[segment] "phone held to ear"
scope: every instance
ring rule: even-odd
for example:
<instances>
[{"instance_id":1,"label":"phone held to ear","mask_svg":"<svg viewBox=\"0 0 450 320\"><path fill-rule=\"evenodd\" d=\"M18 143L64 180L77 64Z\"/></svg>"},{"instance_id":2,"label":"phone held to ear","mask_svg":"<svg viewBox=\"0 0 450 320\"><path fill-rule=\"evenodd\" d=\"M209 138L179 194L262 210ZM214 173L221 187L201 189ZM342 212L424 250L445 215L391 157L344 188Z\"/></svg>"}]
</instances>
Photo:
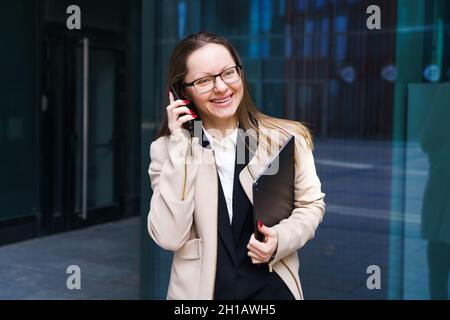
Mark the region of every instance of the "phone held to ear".
<instances>
[{"instance_id":1,"label":"phone held to ear","mask_svg":"<svg viewBox=\"0 0 450 320\"><path fill-rule=\"evenodd\" d=\"M185 122L183 125L184 128L189 131L190 136L193 137L194 135L194 123L195 119ZM170 89L173 95L175 100L185 100L187 99L182 99L182 97L178 95L178 94L176 91L174 86L172 84L171 89ZM191 102L185 107L187 107L192 111L198 116L197 109L195 105ZM198 117L197 118L198 120L202 120Z\"/></svg>"}]
</instances>

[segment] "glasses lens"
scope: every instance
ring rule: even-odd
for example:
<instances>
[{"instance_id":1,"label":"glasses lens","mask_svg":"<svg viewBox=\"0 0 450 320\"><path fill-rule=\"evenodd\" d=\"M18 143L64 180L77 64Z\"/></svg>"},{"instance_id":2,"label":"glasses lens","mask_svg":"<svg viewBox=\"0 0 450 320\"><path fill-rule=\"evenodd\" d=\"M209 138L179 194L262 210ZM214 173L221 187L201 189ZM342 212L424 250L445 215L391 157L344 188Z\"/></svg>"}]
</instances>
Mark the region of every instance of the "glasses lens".
<instances>
[{"instance_id":1,"label":"glasses lens","mask_svg":"<svg viewBox=\"0 0 450 320\"><path fill-rule=\"evenodd\" d=\"M226 70L221 74L222 79L227 83L232 83L238 81L240 78L238 70L238 67L233 67L233 68Z\"/></svg>"},{"instance_id":2,"label":"glasses lens","mask_svg":"<svg viewBox=\"0 0 450 320\"><path fill-rule=\"evenodd\" d=\"M194 86L198 93L204 93L210 91L214 86L214 78L212 77L203 77L205 78L198 79L198 80L194 82Z\"/></svg>"}]
</instances>

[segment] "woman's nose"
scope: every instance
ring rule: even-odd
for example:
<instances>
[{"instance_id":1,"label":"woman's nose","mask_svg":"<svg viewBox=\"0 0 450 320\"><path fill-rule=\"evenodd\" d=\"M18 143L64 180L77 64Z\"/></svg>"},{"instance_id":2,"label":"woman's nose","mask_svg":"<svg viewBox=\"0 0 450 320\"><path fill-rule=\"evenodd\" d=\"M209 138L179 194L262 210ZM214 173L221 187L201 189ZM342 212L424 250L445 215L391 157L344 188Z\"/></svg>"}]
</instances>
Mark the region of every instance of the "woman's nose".
<instances>
[{"instance_id":1,"label":"woman's nose","mask_svg":"<svg viewBox=\"0 0 450 320\"><path fill-rule=\"evenodd\" d=\"M227 84L219 77L218 76L215 80L215 84L214 89L219 92L227 90Z\"/></svg>"}]
</instances>

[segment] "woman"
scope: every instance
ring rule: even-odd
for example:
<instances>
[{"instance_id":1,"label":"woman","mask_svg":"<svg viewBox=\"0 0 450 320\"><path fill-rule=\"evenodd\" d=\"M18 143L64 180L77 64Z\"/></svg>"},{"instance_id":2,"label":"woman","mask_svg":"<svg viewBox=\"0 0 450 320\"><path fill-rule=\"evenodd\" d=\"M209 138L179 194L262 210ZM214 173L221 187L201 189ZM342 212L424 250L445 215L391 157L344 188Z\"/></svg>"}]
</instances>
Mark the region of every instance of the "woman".
<instances>
[{"instance_id":1,"label":"woman","mask_svg":"<svg viewBox=\"0 0 450 320\"><path fill-rule=\"evenodd\" d=\"M316 173L312 152L312 141L308 130L298 122L273 118L258 112L250 97L246 83L241 61L234 47L225 38L206 32L201 32L190 36L180 42L173 51L169 64L168 78L169 100L166 115L156 140L151 144L149 173L153 191L148 219L148 230L151 237L161 247L174 253L167 299L304 299L298 273L299 263L297 251L312 237L324 214L324 195L321 191L321 185ZM252 198L251 183L290 135L296 136L295 208L290 217L270 228L258 223L258 229L265 237L263 242L256 240L253 234ZM196 125L194 136L184 129L189 121L195 121ZM175 94L185 100L176 99ZM244 149L244 156L238 151Z\"/></svg>"}]
</instances>

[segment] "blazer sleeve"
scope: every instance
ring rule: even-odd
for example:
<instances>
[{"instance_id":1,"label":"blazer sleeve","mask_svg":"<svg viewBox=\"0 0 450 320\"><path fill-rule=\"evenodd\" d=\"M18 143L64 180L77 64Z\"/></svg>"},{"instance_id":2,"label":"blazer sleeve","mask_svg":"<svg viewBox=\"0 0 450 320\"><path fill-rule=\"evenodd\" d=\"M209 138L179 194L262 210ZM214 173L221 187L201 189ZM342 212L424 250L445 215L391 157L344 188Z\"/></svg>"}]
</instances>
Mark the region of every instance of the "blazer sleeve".
<instances>
[{"instance_id":1,"label":"blazer sleeve","mask_svg":"<svg viewBox=\"0 0 450 320\"><path fill-rule=\"evenodd\" d=\"M289 218L282 220L279 224L274 226L278 234L278 247L274 258L269 265L271 266L281 259L304 246L306 242L314 237L315 231L322 220L325 210L325 205L324 200L325 194L321 192L321 183L317 175L312 151L307 145L303 137L296 136L296 153L300 163L296 166L295 175L295 208Z\"/></svg>"},{"instance_id":2,"label":"blazer sleeve","mask_svg":"<svg viewBox=\"0 0 450 320\"><path fill-rule=\"evenodd\" d=\"M162 137L153 142L150 147L150 163L148 172L150 177L153 193L150 204L150 211L148 215L148 231L152 239L161 247L166 250L177 251L185 244L188 239L193 220L194 204L194 185L196 169L192 161L189 161L189 151L191 147L191 140L185 137L174 135L167 137Z\"/></svg>"}]
</instances>

